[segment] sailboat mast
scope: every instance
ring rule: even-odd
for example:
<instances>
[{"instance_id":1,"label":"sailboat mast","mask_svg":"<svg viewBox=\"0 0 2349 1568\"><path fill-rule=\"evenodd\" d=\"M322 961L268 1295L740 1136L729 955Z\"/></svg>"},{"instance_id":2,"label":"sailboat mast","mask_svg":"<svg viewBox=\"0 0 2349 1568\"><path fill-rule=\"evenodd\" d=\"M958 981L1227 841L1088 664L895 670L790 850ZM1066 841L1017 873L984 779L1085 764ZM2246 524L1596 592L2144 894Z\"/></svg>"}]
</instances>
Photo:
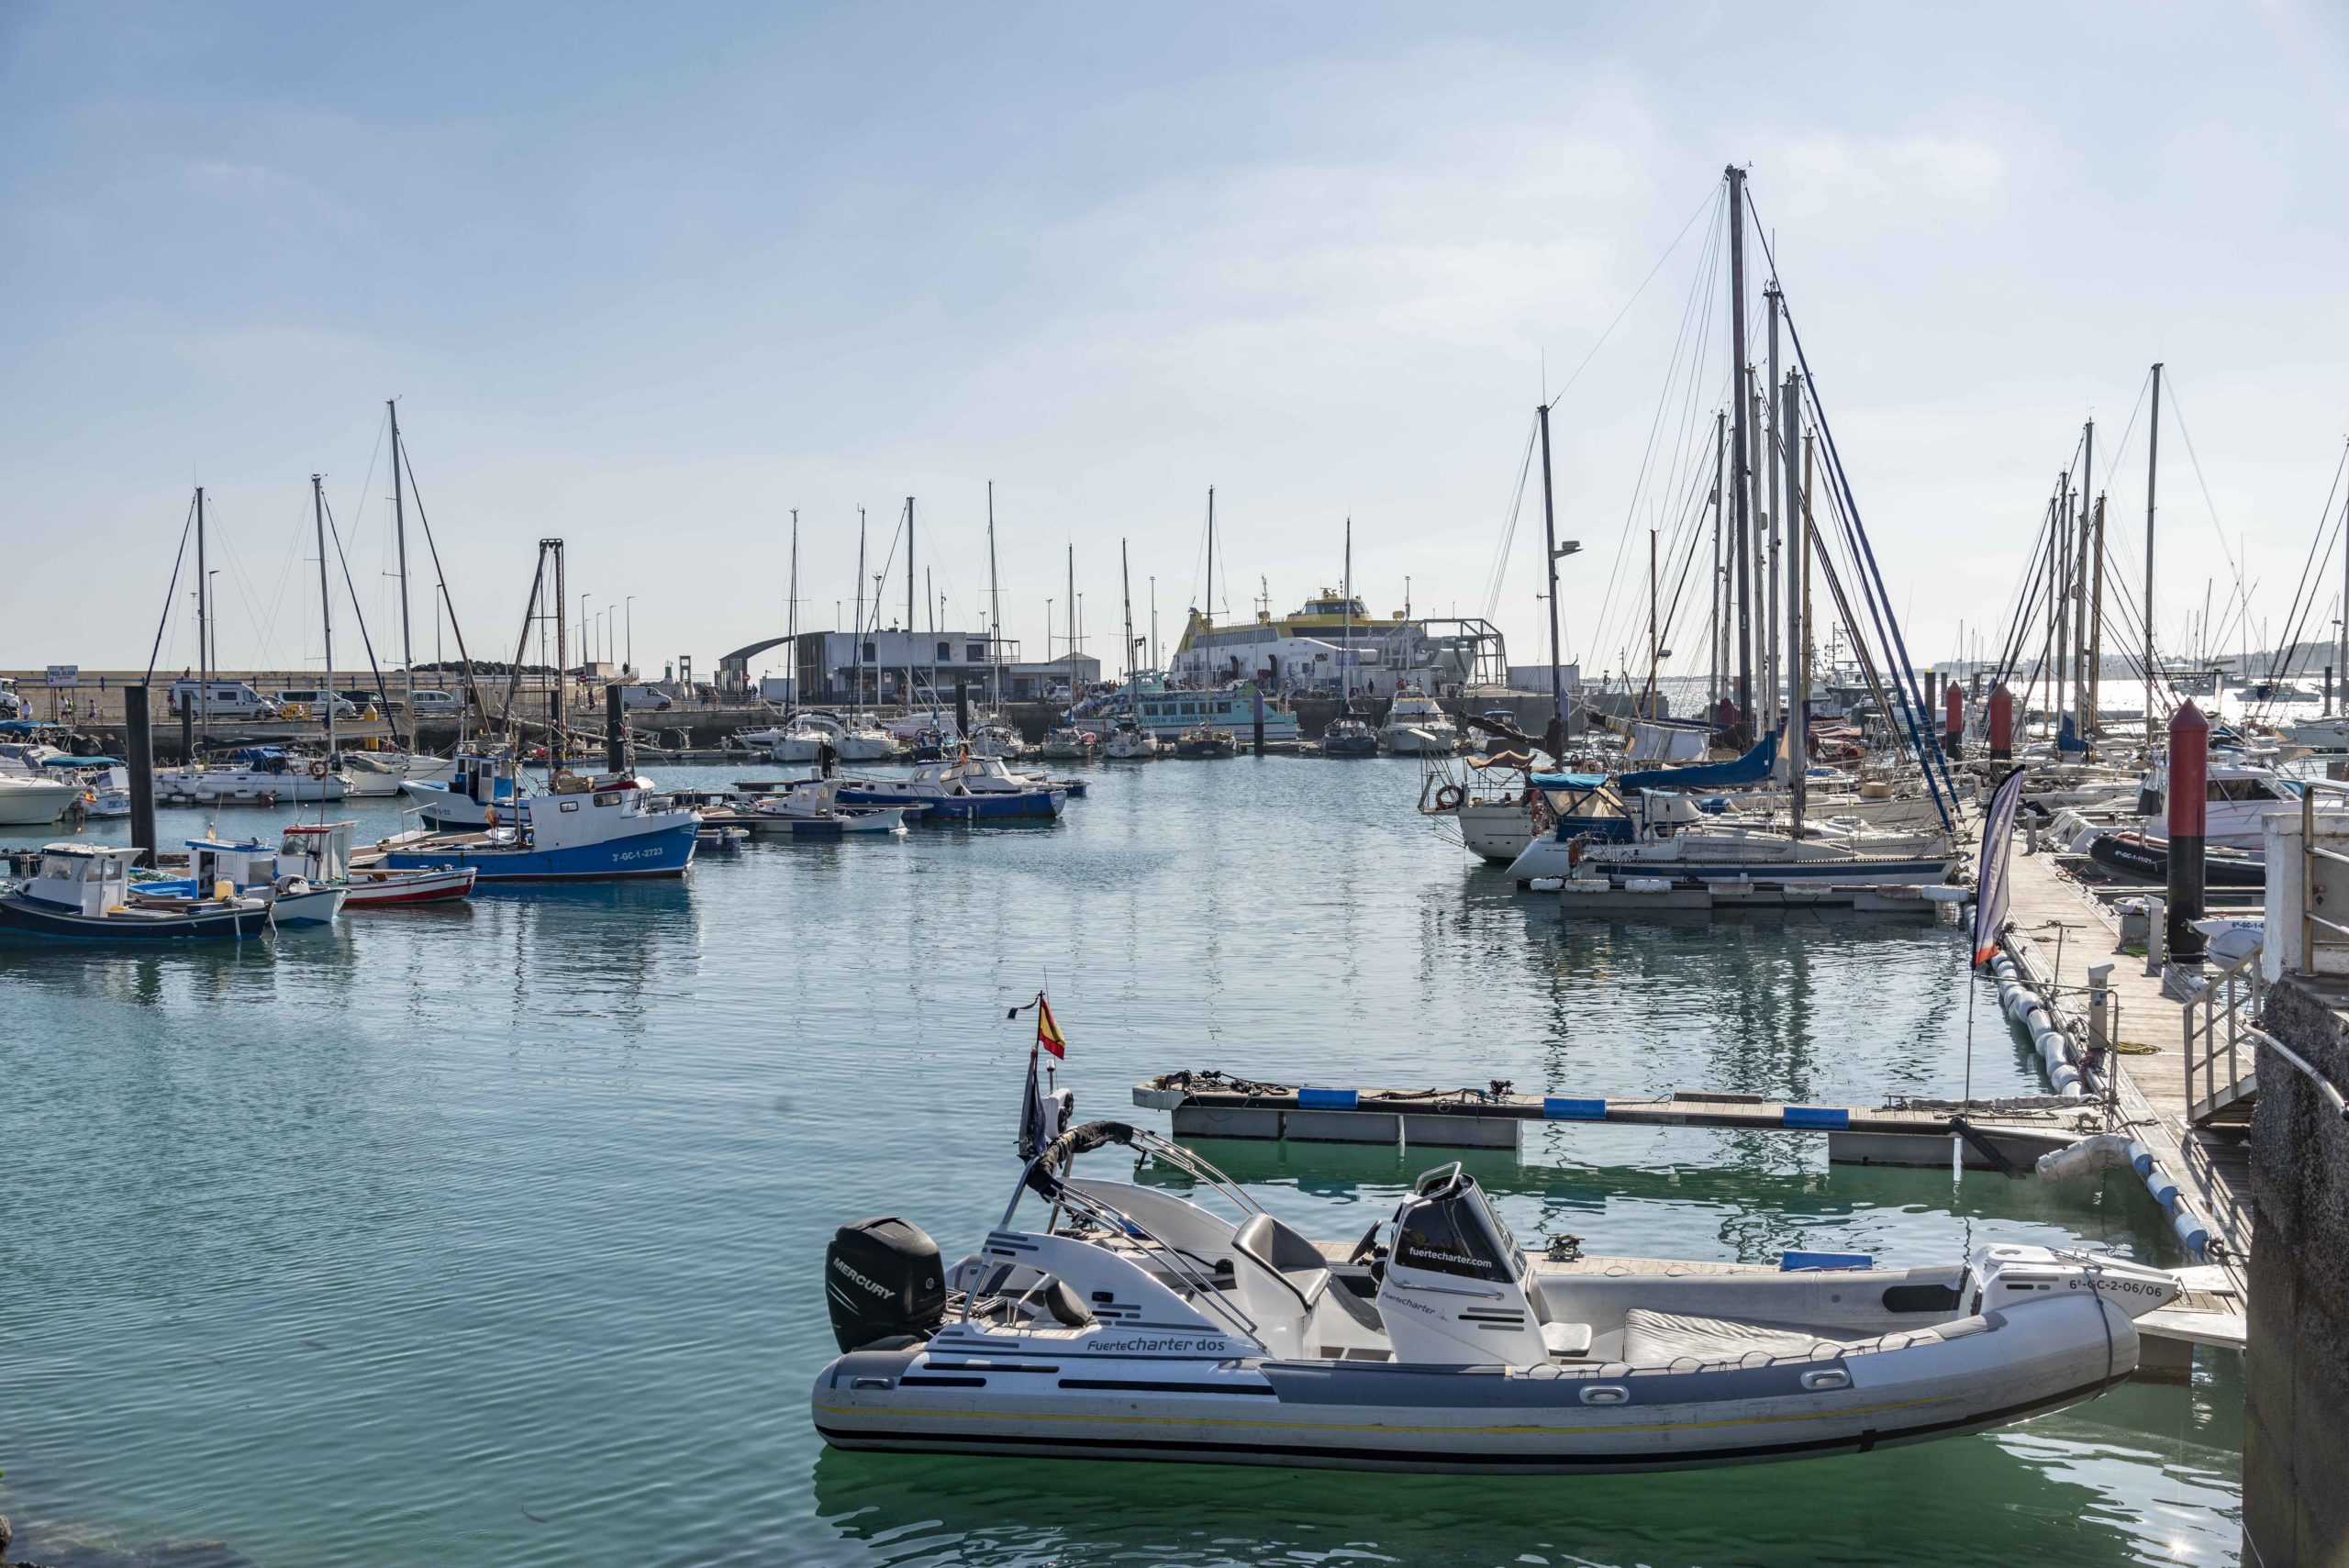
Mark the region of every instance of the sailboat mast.
<instances>
[{"instance_id":1,"label":"sailboat mast","mask_svg":"<svg viewBox=\"0 0 2349 1568\"><path fill-rule=\"evenodd\" d=\"M1642 705L1643 716L1653 718L1654 715L1654 702L1660 646L1657 629L1657 562L1658 546L1657 530L1652 527L1649 577L1648 677Z\"/></svg>"},{"instance_id":2,"label":"sailboat mast","mask_svg":"<svg viewBox=\"0 0 2349 1568\"><path fill-rule=\"evenodd\" d=\"M786 607L786 642L790 650L790 688L789 707L796 711L800 706L800 665L796 628L796 607L798 600L799 528L799 513L796 507L791 509L791 528L788 585L788 600Z\"/></svg>"},{"instance_id":3,"label":"sailboat mast","mask_svg":"<svg viewBox=\"0 0 2349 1568\"><path fill-rule=\"evenodd\" d=\"M1726 637L1723 566L1723 524L1722 511L1726 413L1717 411L1715 441L1716 469L1711 495L1713 565L1711 579L1712 615L1709 635L1709 673L1708 726L1717 723L1721 695Z\"/></svg>"},{"instance_id":4,"label":"sailboat mast","mask_svg":"<svg viewBox=\"0 0 2349 1568\"><path fill-rule=\"evenodd\" d=\"M1341 714L1350 704L1351 693L1350 671L1351 645L1351 517L1345 522L1344 547L1341 579Z\"/></svg>"},{"instance_id":5,"label":"sailboat mast","mask_svg":"<svg viewBox=\"0 0 2349 1568\"><path fill-rule=\"evenodd\" d=\"M2156 669L2155 663L2154 562L2158 439L2163 365L2157 362L2152 368L2152 405L2149 435L2143 612L2145 701L2144 707L2145 743L2150 754L2159 732L2155 698Z\"/></svg>"},{"instance_id":6,"label":"sailboat mast","mask_svg":"<svg viewBox=\"0 0 2349 1568\"><path fill-rule=\"evenodd\" d=\"M564 762L568 749L568 658L565 565L563 540L551 539L555 570L554 595L556 639L555 647L553 730L550 737L548 767L550 782Z\"/></svg>"},{"instance_id":7,"label":"sailboat mast","mask_svg":"<svg viewBox=\"0 0 2349 1568\"><path fill-rule=\"evenodd\" d=\"M2075 667L2074 706L2076 729L2084 740L2094 726L2095 715L2091 695L2095 674L2090 666L2089 583L2093 563L2094 533L2092 513L2094 420L2086 421L2083 438L2083 458L2078 483L2076 552L2076 563L2074 573L2074 651Z\"/></svg>"},{"instance_id":8,"label":"sailboat mast","mask_svg":"<svg viewBox=\"0 0 2349 1568\"><path fill-rule=\"evenodd\" d=\"M857 712L861 700L863 664L863 585L866 564L866 523L865 509L860 506L859 551L856 582L854 619L852 626L852 677L851 706L852 717Z\"/></svg>"},{"instance_id":9,"label":"sailboat mast","mask_svg":"<svg viewBox=\"0 0 2349 1568\"><path fill-rule=\"evenodd\" d=\"M1784 719L1784 705L1780 667L1782 655L1779 579L1780 542L1783 528L1780 421L1776 406L1780 384L1779 332L1783 305L1774 275L1764 290L1764 305L1767 317L1767 379L1763 385L1759 436L1766 451L1766 462L1757 466L1765 470L1766 487L1760 493L1767 503L1761 512L1766 527L1761 561L1765 603L1764 620L1765 704L1770 727L1775 728Z\"/></svg>"},{"instance_id":10,"label":"sailboat mast","mask_svg":"<svg viewBox=\"0 0 2349 1568\"><path fill-rule=\"evenodd\" d=\"M1741 745L1751 741L1753 723L1752 669L1750 509L1749 453L1743 368L1746 339L1743 241L1743 171L1733 166L1727 168L1729 212L1731 294L1731 393L1732 421L1731 491L1737 576L1735 595L1738 646L1736 685Z\"/></svg>"},{"instance_id":11,"label":"sailboat mast","mask_svg":"<svg viewBox=\"0 0 2349 1568\"><path fill-rule=\"evenodd\" d=\"M206 531L204 487L198 485L195 492L196 510L197 582L199 645L198 655L199 687L197 696L199 742L207 742L212 668L209 574L206 562ZM183 758L183 766L195 767L195 757Z\"/></svg>"},{"instance_id":12,"label":"sailboat mast","mask_svg":"<svg viewBox=\"0 0 2349 1568\"><path fill-rule=\"evenodd\" d=\"M1068 647L1069 667L1068 695L1072 710L1077 699L1076 654L1076 609L1074 585L1073 544L1068 547Z\"/></svg>"},{"instance_id":13,"label":"sailboat mast","mask_svg":"<svg viewBox=\"0 0 2349 1568\"><path fill-rule=\"evenodd\" d=\"M936 637L937 626L936 601L931 595L931 574L930 569L925 568L923 573L924 605L931 650L930 663L930 685L932 697L934 718L938 689L938 672L936 659Z\"/></svg>"},{"instance_id":14,"label":"sailboat mast","mask_svg":"<svg viewBox=\"0 0 2349 1568\"><path fill-rule=\"evenodd\" d=\"M400 456L400 436L396 415L396 400L386 400L389 417L401 617L402 660L409 729L407 749L412 752L417 749L417 721L409 584L405 529L405 490Z\"/></svg>"},{"instance_id":15,"label":"sailboat mast","mask_svg":"<svg viewBox=\"0 0 2349 1568\"><path fill-rule=\"evenodd\" d=\"M1206 613L1202 629L1200 657L1202 671L1209 656L1207 634L1213 628L1215 603L1214 552L1215 538L1215 487L1210 485L1208 491Z\"/></svg>"},{"instance_id":16,"label":"sailboat mast","mask_svg":"<svg viewBox=\"0 0 2349 1568\"><path fill-rule=\"evenodd\" d=\"M990 714L999 714L1001 702L1001 659L999 578L997 573L992 480L987 482L987 530L990 587L989 639L990 686Z\"/></svg>"},{"instance_id":17,"label":"sailboat mast","mask_svg":"<svg viewBox=\"0 0 2349 1568\"><path fill-rule=\"evenodd\" d=\"M2344 497L2343 511L2343 596L2342 602L2340 673L2341 712L2349 715L2349 497Z\"/></svg>"},{"instance_id":18,"label":"sailboat mast","mask_svg":"<svg viewBox=\"0 0 2349 1568\"><path fill-rule=\"evenodd\" d=\"M1133 674L1134 635L1131 612L1130 563L1127 540L1120 538L1121 589L1124 641L1122 651L1121 684L1128 688L1130 696Z\"/></svg>"},{"instance_id":19,"label":"sailboat mast","mask_svg":"<svg viewBox=\"0 0 2349 1568\"><path fill-rule=\"evenodd\" d=\"M1552 698L1550 717L1545 727L1545 738L1553 759L1563 756L1567 726L1564 702L1557 564L1558 551L1555 530L1550 435L1550 406L1546 402L1538 408L1542 473L1546 578L1550 643L1550 683Z\"/></svg>"},{"instance_id":20,"label":"sailboat mast","mask_svg":"<svg viewBox=\"0 0 2349 1568\"><path fill-rule=\"evenodd\" d=\"M320 594L325 672L324 685L325 734L328 759L332 759L336 750L335 709L338 696L334 689L330 601L322 495L322 476L315 473L312 477L317 544L318 550Z\"/></svg>"},{"instance_id":21,"label":"sailboat mast","mask_svg":"<svg viewBox=\"0 0 2349 1568\"><path fill-rule=\"evenodd\" d=\"M909 717L913 711L915 662L912 639L916 624L915 597L914 496L908 495L906 502L906 537L907 551L907 612L905 629L906 644L906 673L904 696L905 714Z\"/></svg>"}]
</instances>

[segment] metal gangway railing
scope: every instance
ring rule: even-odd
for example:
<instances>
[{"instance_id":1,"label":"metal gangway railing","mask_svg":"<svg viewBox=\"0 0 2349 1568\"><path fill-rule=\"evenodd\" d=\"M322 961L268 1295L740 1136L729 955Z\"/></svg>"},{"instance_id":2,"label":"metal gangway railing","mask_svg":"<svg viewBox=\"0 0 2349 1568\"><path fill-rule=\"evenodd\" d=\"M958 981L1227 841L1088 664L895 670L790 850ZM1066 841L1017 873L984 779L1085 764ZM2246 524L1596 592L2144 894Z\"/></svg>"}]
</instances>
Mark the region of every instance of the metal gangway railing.
<instances>
[{"instance_id":1,"label":"metal gangway railing","mask_svg":"<svg viewBox=\"0 0 2349 1568\"><path fill-rule=\"evenodd\" d=\"M2184 1009L2186 1097L2188 1125L2200 1126L2256 1094L2257 1025L2265 1001L2261 948L2255 948L2210 976L2202 991Z\"/></svg>"},{"instance_id":2,"label":"metal gangway railing","mask_svg":"<svg viewBox=\"0 0 2349 1568\"><path fill-rule=\"evenodd\" d=\"M2321 972L2316 961L2320 929L2332 938L2325 945L2336 949L2349 946L2349 925L2330 920L2315 912L2321 901L2317 877L2318 862L2323 861L2349 867L2349 854L2320 845L2317 826L2317 795L2328 792L2349 803L2349 784L2328 780L2310 779L2301 781L2300 930L2300 972L2312 975Z\"/></svg>"}]
</instances>

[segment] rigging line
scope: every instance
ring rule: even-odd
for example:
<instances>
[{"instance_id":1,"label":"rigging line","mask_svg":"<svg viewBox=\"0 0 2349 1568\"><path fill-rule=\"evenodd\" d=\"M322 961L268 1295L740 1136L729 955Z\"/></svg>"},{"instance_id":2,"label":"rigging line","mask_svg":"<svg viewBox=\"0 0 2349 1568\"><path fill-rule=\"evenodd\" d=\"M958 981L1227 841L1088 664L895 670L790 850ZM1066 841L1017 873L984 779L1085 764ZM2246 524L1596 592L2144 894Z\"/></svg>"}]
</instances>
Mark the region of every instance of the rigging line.
<instances>
[{"instance_id":1,"label":"rigging line","mask_svg":"<svg viewBox=\"0 0 2349 1568\"><path fill-rule=\"evenodd\" d=\"M2316 562L2321 558L2329 560L2338 529L2333 517L2333 503L2338 495L2343 470L2349 467L2349 446L2344 446L2343 456L2332 477L2320 518L2319 528L2311 540L2299 582L2286 617L2283 639L2271 652L2268 678L2272 685L2288 662L2287 651L2293 646L2318 594L2324 590L2312 584Z\"/></svg>"},{"instance_id":2,"label":"rigging line","mask_svg":"<svg viewBox=\"0 0 2349 1568\"><path fill-rule=\"evenodd\" d=\"M1553 407L1575 384L1672 257L1698 217L1703 216L1709 207L1715 213L1714 224L1718 226L1725 210L1725 182L1700 202L1650 272L1554 395L1544 392L1545 406Z\"/></svg>"},{"instance_id":3,"label":"rigging line","mask_svg":"<svg viewBox=\"0 0 2349 1568\"><path fill-rule=\"evenodd\" d=\"M2245 569L2228 547L2226 537L2199 462L2177 394L2175 375L2165 377L2172 415L2206 503L2206 510L2224 552L2234 572L2239 589L2243 580Z\"/></svg>"},{"instance_id":4,"label":"rigging line","mask_svg":"<svg viewBox=\"0 0 2349 1568\"><path fill-rule=\"evenodd\" d=\"M445 570L437 550L437 541L431 529L413 468L411 441L403 440L394 456L406 475L408 497L415 505L433 563L436 585L449 616L451 628L458 645L467 700L479 715L485 728L490 717L476 685L475 675L460 621L448 589Z\"/></svg>"},{"instance_id":5,"label":"rigging line","mask_svg":"<svg viewBox=\"0 0 2349 1568\"><path fill-rule=\"evenodd\" d=\"M1892 616L1880 569L1859 517L1857 504L1819 392L1815 373L1809 363L1793 311L1787 302L1782 279L1779 292L1780 308L1804 382L1804 397L1817 419L1826 462L1822 465L1831 489L1841 491L1855 559L1865 563L1860 585L1886 644L1895 690L1901 695L1901 717L1909 726L1910 740L1946 830L1954 828L1948 804L1958 799L1954 776L1939 747L1929 743L1920 714L1924 705L1897 619ZM1778 272L1765 234L1760 239L1774 277Z\"/></svg>"},{"instance_id":6,"label":"rigging line","mask_svg":"<svg viewBox=\"0 0 2349 1568\"><path fill-rule=\"evenodd\" d=\"M1499 545L1487 578L1482 617L1489 621L1497 615L1507 575L1515 533L1521 517L1526 487L1539 432L1538 413L1530 422L1513 495L1507 510Z\"/></svg>"},{"instance_id":7,"label":"rigging line","mask_svg":"<svg viewBox=\"0 0 2349 1568\"><path fill-rule=\"evenodd\" d=\"M363 610L360 605L330 503L321 494L319 499L324 512L329 538L334 547L366 653L384 714L388 717L392 709L388 695L372 642ZM329 680L327 699L330 704L336 696Z\"/></svg>"},{"instance_id":8,"label":"rigging line","mask_svg":"<svg viewBox=\"0 0 2349 1568\"><path fill-rule=\"evenodd\" d=\"M188 539L193 530L195 512L195 500L192 493L179 547L161 614L141 685L151 684L155 666L160 657L160 650L175 605L177 584L186 555Z\"/></svg>"},{"instance_id":9,"label":"rigging line","mask_svg":"<svg viewBox=\"0 0 2349 1568\"><path fill-rule=\"evenodd\" d=\"M1666 365L1666 373L1646 437L1631 495L1629 498L1608 584L1601 601L1600 625L1602 651L1607 644L1606 632L1620 630L1615 608L1628 547L1655 461L1657 439L1679 380L1683 350L1691 347L1691 326L1713 279L1701 268L1691 279L1689 296L1681 314L1680 326ZM1689 360L1691 379L1701 374L1703 340L1698 336Z\"/></svg>"}]
</instances>

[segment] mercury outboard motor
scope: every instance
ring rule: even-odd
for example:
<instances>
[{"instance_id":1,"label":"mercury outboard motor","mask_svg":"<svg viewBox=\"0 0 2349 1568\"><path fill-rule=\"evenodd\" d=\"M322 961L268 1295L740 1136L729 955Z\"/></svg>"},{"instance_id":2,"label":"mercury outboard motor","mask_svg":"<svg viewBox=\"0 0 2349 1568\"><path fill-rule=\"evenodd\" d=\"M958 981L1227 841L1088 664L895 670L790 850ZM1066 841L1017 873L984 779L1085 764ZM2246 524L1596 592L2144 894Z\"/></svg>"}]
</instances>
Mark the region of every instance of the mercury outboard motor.
<instances>
[{"instance_id":1,"label":"mercury outboard motor","mask_svg":"<svg viewBox=\"0 0 2349 1568\"><path fill-rule=\"evenodd\" d=\"M902 1218L879 1217L838 1229L826 1254L825 1279L828 1310L837 1341L843 1352L868 1348L889 1348L927 1338L942 1322L947 1300L940 1249L923 1230Z\"/></svg>"}]
</instances>

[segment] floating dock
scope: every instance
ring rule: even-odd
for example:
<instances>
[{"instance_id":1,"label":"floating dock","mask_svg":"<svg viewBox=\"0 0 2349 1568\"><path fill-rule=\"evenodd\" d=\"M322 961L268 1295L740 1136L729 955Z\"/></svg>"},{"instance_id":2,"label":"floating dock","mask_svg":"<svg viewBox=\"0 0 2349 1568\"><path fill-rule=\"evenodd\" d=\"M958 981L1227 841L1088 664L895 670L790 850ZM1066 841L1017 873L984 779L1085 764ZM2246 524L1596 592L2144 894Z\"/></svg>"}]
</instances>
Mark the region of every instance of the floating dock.
<instances>
[{"instance_id":1,"label":"floating dock","mask_svg":"<svg viewBox=\"0 0 2349 1568\"><path fill-rule=\"evenodd\" d=\"M1998 1102L1968 1107L1922 1102L1874 1107L1795 1104L1749 1095L1684 1090L1663 1099L1520 1094L1503 1088L1438 1091L1257 1084L1216 1073L1174 1073L1146 1081L1132 1091L1136 1106L1169 1111L1176 1136L1516 1151L1527 1123L1572 1122L1777 1132L1826 1137L1831 1162L1948 1168L1954 1139L1961 1143L1968 1167L2028 1172L2040 1156L2068 1146L2091 1130L2078 1103L2054 1099Z\"/></svg>"},{"instance_id":2,"label":"floating dock","mask_svg":"<svg viewBox=\"0 0 2349 1568\"><path fill-rule=\"evenodd\" d=\"M1932 918L1943 906L1962 903L1971 895L1954 885L1813 885L1757 880L1711 881L1635 878L1610 880L1569 878L1557 883L1561 911L1570 917L1629 917L1663 915L1709 915L1756 911L1847 909L1856 914Z\"/></svg>"}]
</instances>

